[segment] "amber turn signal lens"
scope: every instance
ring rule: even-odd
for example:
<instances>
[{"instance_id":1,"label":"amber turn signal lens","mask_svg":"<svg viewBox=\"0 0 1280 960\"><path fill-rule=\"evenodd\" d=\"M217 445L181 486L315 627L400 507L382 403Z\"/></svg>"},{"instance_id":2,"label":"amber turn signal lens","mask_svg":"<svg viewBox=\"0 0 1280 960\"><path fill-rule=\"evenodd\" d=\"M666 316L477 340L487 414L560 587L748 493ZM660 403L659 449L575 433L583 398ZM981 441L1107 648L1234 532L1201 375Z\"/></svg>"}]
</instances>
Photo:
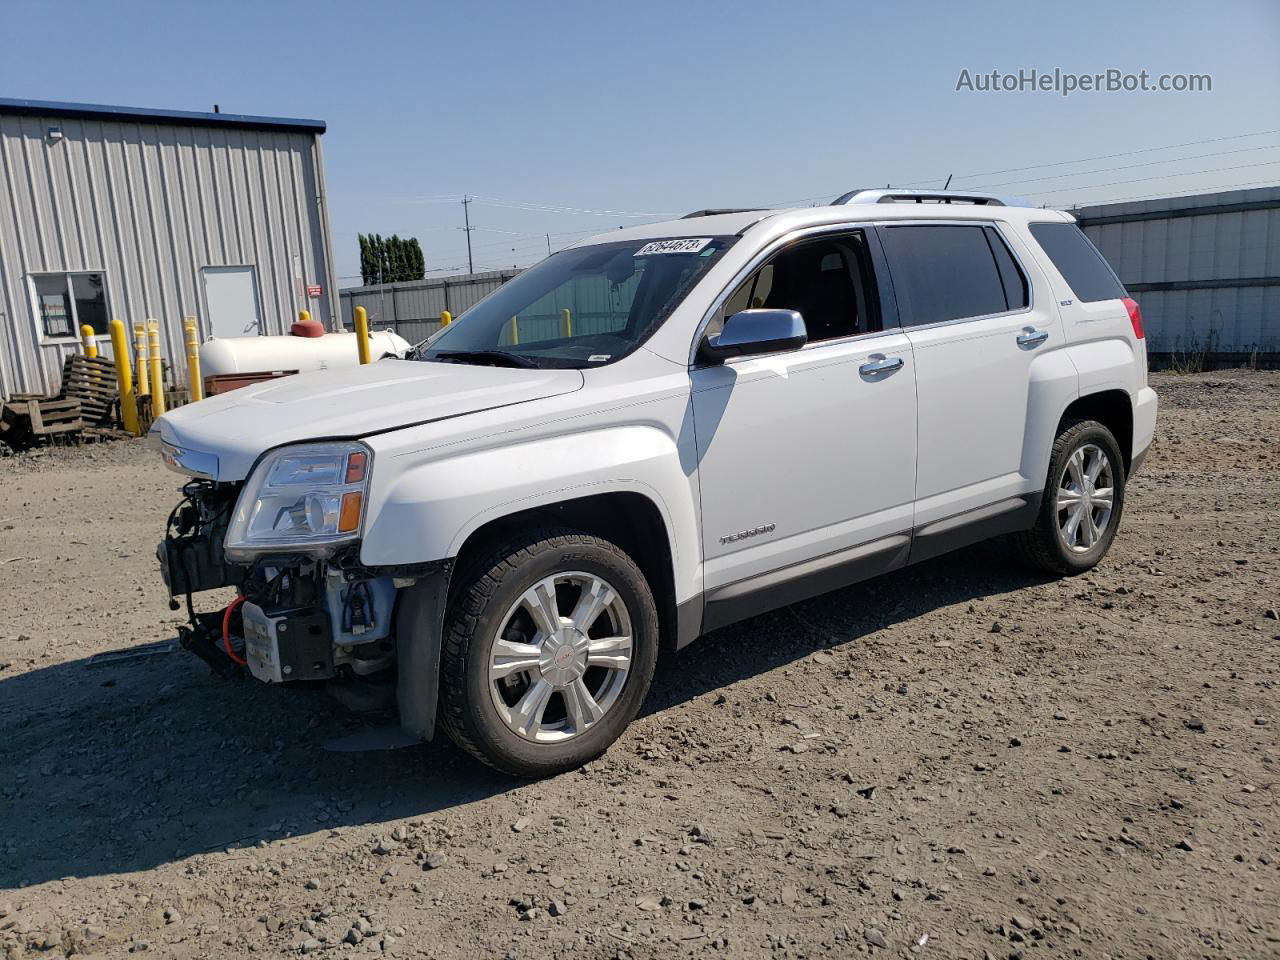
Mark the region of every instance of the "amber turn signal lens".
<instances>
[{"instance_id":1,"label":"amber turn signal lens","mask_svg":"<svg viewBox=\"0 0 1280 960\"><path fill-rule=\"evenodd\" d=\"M359 525L362 506L363 495L359 492L350 492L343 495L339 515L338 531L343 533L356 531Z\"/></svg>"},{"instance_id":2,"label":"amber turn signal lens","mask_svg":"<svg viewBox=\"0 0 1280 960\"><path fill-rule=\"evenodd\" d=\"M367 453L357 451L349 454L346 462L345 483L349 484L362 482L365 478L367 465Z\"/></svg>"}]
</instances>

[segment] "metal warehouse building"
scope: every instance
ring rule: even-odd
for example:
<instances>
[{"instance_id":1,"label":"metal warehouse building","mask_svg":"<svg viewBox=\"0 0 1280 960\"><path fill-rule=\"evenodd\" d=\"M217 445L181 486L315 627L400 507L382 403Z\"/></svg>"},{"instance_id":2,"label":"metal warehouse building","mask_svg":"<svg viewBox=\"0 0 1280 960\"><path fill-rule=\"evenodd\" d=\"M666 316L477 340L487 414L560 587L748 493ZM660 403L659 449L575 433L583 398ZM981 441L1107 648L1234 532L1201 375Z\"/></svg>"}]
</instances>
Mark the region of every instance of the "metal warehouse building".
<instances>
[{"instance_id":1,"label":"metal warehouse building","mask_svg":"<svg viewBox=\"0 0 1280 960\"><path fill-rule=\"evenodd\" d=\"M19 392L57 392L64 357L77 349L79 326L91 325L109 353L108 323L118 317L127 327L150 318L161 321L163 351L173 382L184 382L182 318L196 316L202 337L285 332L299 309L308 309L333 330L339 321L320 139L326 125L320 121L0 99L0 398Z\"/></svg>"},{"instance_id":2,"label":"metal warehouse building","mask_svg":"<svg viewBox=\"0 0 1280 960\"><path fill-rule=\"evenodd\" d=\"M1280 186L1084 207L1071 211L1141 305L1150 351L1155 354L1207 352L1236 362L1280 351Z\"/></svg>"}]
</instances>

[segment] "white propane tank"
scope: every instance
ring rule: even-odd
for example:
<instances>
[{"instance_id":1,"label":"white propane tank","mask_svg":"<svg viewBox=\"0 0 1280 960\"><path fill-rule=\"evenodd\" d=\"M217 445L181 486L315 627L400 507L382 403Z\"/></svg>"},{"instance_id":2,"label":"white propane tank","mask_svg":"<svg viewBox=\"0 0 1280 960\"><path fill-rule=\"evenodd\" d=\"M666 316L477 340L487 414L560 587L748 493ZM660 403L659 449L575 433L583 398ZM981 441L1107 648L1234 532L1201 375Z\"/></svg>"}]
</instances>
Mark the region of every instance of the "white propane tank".
<instances>
[{"instance_id":1,"label":"white propane tank","mask_svg":"<svg viewBox=\"0 0 1280 960\"><path fill-rule=\"evenodd\" d=\"M301 372L359 366L359 359L355 333L330 333L319 337L283 336L254 336L210 339L199 347L201 373L207 376L289 370ZM412 345L390 330L370 332L370 357L375 361L389 354L402 358Z\"/></svg>"}]
</instances>

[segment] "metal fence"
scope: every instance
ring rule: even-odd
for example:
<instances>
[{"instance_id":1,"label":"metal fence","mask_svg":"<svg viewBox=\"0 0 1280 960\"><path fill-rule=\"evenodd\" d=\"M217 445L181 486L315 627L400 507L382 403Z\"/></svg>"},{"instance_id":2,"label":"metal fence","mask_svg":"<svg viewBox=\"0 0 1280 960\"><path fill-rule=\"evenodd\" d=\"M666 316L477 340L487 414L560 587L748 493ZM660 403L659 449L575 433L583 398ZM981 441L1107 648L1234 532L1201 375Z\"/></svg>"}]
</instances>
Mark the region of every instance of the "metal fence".
<instances>
[{"instance_id":1,"label":"metal fence","mask_svg":"<svg viewBox=\"0 0 1280 960\"><path fill-rule=\"evenodd\" d=\"M1230 360L1272 364L1280 352L1280 186L1093 206L1072 211L1135 298L1141 303L1151 355L1208 354Z\"/></svg>"},{"instance_id":2,"label":"metal fence","mask_svg":"<svg viewBox=\"0 0 1280 960\"><path fill-rule=\"evenodd\" d=\"M342 319L346 329L354 329L354 308L361 305L367 312L371 329L392 329L411 343L418 343L441 327L441 312L447 311L455 318L520 272L515 269L344 289L340 291Z\"/></svg>"}]
</instances>

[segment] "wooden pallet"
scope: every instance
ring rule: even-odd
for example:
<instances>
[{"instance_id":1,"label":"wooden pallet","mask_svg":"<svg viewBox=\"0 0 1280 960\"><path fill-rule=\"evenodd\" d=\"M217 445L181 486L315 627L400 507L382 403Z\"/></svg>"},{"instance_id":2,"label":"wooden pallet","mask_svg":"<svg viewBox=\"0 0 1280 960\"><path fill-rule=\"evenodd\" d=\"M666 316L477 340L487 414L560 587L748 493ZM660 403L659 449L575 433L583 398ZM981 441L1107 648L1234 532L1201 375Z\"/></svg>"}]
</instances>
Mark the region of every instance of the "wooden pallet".
<instances>
[{"instance_id":1,"label":"wooden pallet","mask_svg":"<svg viewBox=\"0 0 1280 960\"><path fill-rule=\"evenodd\" d=\"M79 353L67 357L64 366L60 398L80 400L82 417L86 425L103 426L113 425L116 421L116 409L118 390L113 362L105 358L89 358Z\"/></svg>"},{"instance_id":2,"label":"wooden pallet","mask_svg":"<svg viewBox=\"0 0 1280 960\"><path fill-rule=\"evenodd\" d=\"M16 449L25 449L40 439L81 431L85 425L81 415L80 400L73 398L64 399L42 398L13 400L4 403L0 415L0 439Z\"/></svg>"}]
</instances>

